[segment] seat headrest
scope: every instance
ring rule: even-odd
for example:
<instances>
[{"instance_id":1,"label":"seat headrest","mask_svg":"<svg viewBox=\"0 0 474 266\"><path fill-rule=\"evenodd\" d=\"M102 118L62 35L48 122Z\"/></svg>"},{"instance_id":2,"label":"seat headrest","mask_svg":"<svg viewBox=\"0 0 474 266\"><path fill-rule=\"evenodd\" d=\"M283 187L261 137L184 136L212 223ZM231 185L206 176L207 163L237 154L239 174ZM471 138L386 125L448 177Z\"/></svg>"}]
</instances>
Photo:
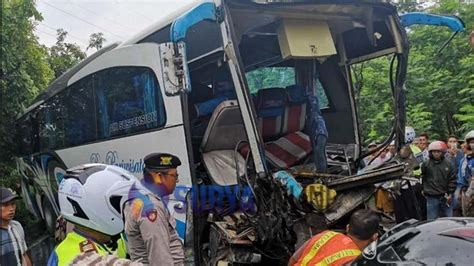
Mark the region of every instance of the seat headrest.
<instances>
[{"instance_id":1,"label":"seat headrest","mask_svg":"<svg viewBox=\"0 0 474 266\"><path fill-rule=\"evenodd\" d=\"M291 86L287 86L286 89L288 96L288 101L291 103L300 103L305 101L306 99L305 95L306 93L306 89L304 86L298 85L289 85Z\"/></svg>"},{"instance_id":2,"label":"seat headrest","mask_svg":"<svg viewBox=\"0 0 474 266\"><path fill-rule=\"evenodd\" d=\"M217 150L224 150L228 149L233 150L238 142L242 140L246 140L246 135L240 110L236 100L228 100L219 104L214 110L205 133L201 145L201 152L207 152Z\"/></svg>"},{"instance_id":3,"label":"seat headrest","mask_svg":"<svg viewBox=\"0 0 474 266\"><path fill-rule=\"evenodd\" d=\"M262 89L258 91L257 96L257 109L262 110L262 109L275 108L281 108L285 106L287 98L287 96L286 92L284 88L265 88L267 89Z\"/></svg>"},{"instance_id":4,"label":"seat headrest","mask_svg":"<svg viewBox=\"0 0 474 266\"><path fill-rule=\"evenodd\" d=\"M206 116L211 115L218 105L224 101L228 100L228 98L224 96L219 96L221 97L216 97L200 103L197 103L194 105L197 118Z\"/></svg>"}]
</instances>

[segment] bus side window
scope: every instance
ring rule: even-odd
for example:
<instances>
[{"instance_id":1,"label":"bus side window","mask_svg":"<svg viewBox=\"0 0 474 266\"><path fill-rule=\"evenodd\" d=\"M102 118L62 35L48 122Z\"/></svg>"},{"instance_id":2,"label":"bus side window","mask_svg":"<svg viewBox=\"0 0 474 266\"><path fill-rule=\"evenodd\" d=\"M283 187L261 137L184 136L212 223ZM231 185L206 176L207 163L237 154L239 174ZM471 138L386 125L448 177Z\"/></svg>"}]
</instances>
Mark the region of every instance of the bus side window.
<instances>
[{"instance_id":1,"label":"bus side window","mask_svg":"<svg viewBox=\"0 0 474 266\"><path fill-rule=\"evenodd\" d=\"M78 145L93 141L97 139L96 117L95 112L95 108L93 94L93 83L92 76L89 76L75 83L68 88L66 92L67 94L63 102L65 105L64 126L65 130L65 141L66 146L71 146Z\"/></svg>"},{"instance_id":2,"label":"bus side window","mask_svg":"<svg viewBox=\"0 0 474 266\"><path fill-rule=\"evenodd\" d=\"M135 133L145 130L161 127L165 124L166 119L163 101L158 82L153 71L144 67L115 67L96 73L96 80L95 91L97 99L98 121L99 138L102 139L110 137Z\"/></svg>"},{"instance_id":3,"label":"bus side window","mask_svg":"<svg viewBox=\"0 0 474 266\"><path fill-rule=\"evenodd\" d=\"M18 134L17 135L17 155L28 155L34 153L39 151L34 148L38 146L34 143L35 141L35 130L32 119L30 115L26 115L18 121L16 126Z\"/></svg>"}]
</instances>

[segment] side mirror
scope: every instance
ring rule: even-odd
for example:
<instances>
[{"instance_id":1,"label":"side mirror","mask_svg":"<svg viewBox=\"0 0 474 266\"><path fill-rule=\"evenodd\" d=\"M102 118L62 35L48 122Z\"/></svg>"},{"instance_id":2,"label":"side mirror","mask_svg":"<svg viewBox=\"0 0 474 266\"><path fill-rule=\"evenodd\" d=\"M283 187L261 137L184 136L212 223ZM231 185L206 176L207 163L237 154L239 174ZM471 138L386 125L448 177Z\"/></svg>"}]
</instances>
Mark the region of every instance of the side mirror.
<instances>
[{"instance_id":1,"label":"side mirror","mask_svg":"<svg viewBox=\"0 0 474 266\"><path fill-rule=\"evenodd\" d=\"M189 72L187 64L186 55L186 48L184 42L180 42L178 43L164 43L159 45L161 59L161 63L163 78L165 92L167 96L173 96L178 95L182 92L189 93L191 89L189 79Z\"/></svg>"}]
</instances>

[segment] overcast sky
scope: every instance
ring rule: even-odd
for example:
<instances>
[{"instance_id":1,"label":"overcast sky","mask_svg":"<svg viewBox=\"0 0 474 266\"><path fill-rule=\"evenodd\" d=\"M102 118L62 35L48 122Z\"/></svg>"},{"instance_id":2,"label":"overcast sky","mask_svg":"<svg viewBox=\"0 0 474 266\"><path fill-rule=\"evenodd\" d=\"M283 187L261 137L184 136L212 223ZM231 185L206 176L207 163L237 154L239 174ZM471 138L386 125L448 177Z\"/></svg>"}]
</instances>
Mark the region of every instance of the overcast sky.
<instances>
[{"instance_id":1,"label":"overcast sky","mask_svg":"<svg viewBox=\"0 0 474 266\"><path fill-rule=\"evenodd\" d=\"M43 14L43 21L37 24L36 33L39 37L41 43L50 46L54 44L56 40L56 29L61 28L68 32L67 42L77 43L85 51L90 34L98 32L102 32L107 40L106 44L118 41L123 41L131 37L175 10L194 1L192 0L81 0L37 0L37 10ZM89 54L95 51L88 51Z\"/></svg>"}]
</instances>

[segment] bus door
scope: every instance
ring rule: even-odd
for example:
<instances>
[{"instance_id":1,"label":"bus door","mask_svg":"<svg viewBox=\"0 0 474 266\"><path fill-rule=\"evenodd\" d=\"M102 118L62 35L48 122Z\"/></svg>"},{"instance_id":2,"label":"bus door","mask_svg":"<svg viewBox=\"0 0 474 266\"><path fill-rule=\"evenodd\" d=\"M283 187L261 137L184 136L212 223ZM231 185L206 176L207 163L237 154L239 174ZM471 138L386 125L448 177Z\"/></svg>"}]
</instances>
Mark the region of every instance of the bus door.
<instances>
[{"instance_id":1,"label":"bus door","mask_svg":"<svg viewBox=\"0 0 474 266\"><path fill-rule=\"evenodd\" d=\"M92 77L94 85L99 142L58 151L58 153L68 167L75 165L79 162L86 163L104 163L119 166L131 172L141 179L144 164L143 159L146 155L157 152L168 153L178 156L182 163L178 169L179 181L174 194L164 200L171 214L176 218L177 224L176 230L181 238L185 239L186 227L186 197L192 186L190 164L183 121L180 93L179 89L170 87L170 84L180 84L180 80L176 78L171 66L178 61L174 56L173 49L177 47L172 44L143 43L119 47L100 56L84 67L69 80L70 84Z\"/></svg>"}]
</instances>

